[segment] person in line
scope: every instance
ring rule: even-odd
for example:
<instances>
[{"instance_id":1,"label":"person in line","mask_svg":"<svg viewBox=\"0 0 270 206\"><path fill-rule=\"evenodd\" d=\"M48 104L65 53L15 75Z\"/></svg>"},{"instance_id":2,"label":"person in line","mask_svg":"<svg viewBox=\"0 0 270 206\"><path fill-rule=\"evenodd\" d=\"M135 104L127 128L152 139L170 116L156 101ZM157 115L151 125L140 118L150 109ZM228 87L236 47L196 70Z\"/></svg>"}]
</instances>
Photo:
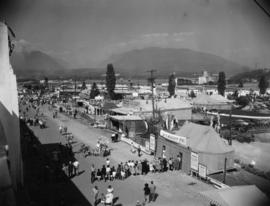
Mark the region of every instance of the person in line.
<instances>
[{"instance_id":1,"label":"person in line","mask_svg":"<svg viewBox=\"0 0 270 206\"><path fill-rule=\"evenodd\" d=\"M109 165L107 165L106 170L106 178L105 176L106 180L104 181L112 179L110 177L111 169Z\"/></svg>"},{"instance_id":2,"label":"person in line","mask_svg":"<svg viewBox=\"0 0 270 206\"><path fill-rule=\"evenodd\" d=\"M168 162L169 166L169 170L171 170L172 172L173 168L173 161L171 157Z\"/></svg>"},{"instance_id":3,"label":"person in line","mask_svg":"<svg viewBox=\"0 0 270 206\"><path fill-rule=\"evenodd\" d=\"M99 168L97 171L97 172L96 176L98 181L100 181L101 180L102 174Z\"/></svg>"},{"instance_id":4,"label":"person in line","mask_svg":"<svg viewBox=\"0 0 270 206\"><path fill-rule=\"evenodd\" d=\"M76 159L73 163L74 169L74 175L78 175L79 171L79 163Z\"/></svg>"},{"instance_id":5,"label":"person in line","mask_svg":"<svg viewBox=\"0 0 270 206\"><path fill-rule=\"evenodd\" d=\"M106 160L106 166L110 166L110 161L108 157Z\"/></svg>"},{"instance_id":6,"label":"person in line","mask_svg":"<svg viewBox=\"0 0 270 206\"><path fill-rule=\"evenodd\" d=\"M103 165L101 171L101 178L106 181L106 169L105 165Z\"/></svg>"}]
</instances>

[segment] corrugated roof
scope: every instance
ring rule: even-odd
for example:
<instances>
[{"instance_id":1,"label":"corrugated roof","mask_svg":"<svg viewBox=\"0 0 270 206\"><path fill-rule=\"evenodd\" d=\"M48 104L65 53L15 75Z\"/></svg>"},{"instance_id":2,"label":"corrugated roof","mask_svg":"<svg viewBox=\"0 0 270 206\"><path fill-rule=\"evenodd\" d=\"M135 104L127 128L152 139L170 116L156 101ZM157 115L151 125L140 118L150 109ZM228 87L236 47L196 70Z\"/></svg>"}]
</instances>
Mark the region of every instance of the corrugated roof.
<instances>
[{"instance_id":1,"label":"corrugated roof","mask_svg":"<svg viewBox=\"0 0 270 206\"><path fill-rule=\"evenodd\" d=\"M206 126L189 122L187 122L179 129L181 130L175 131L176 136L177 135L182 136L187 138L187 142L189 147L198 152L208 153L221 154L233 152L234 150L231 146L227 145L221 138L219 134L210 126Z\"/></svg>"}]
</instances>

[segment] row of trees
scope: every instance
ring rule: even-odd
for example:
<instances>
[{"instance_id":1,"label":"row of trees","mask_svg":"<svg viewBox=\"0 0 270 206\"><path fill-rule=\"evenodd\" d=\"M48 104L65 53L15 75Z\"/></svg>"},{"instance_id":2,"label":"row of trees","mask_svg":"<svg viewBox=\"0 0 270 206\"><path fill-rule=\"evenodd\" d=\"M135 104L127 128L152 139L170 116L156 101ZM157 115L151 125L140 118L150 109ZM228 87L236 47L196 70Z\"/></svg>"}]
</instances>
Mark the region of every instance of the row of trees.
<instances>
[{"instance_id":1,"label":"row of trees","mask_svg":"<svg viewBox=\"0 0 270 206\"><path fill-rule=\"evenodd\" d=\"M226 79L225 74L224 72L220 72L219 74L219 78L217 84L218 89L218 93L222 95L223 97L225 92L226 86ZM176 78L175 73L172 73L169 77L168 83L168 87L167 89L169 93L170 98L171 97L175 95L176 82ZM194 94L193 96L195 96Z\"/></svg>"},{"instance_id":2,"label":"row of trees","mask_svg":"<svg viewBox=\"0 0 270 206\"><path fill-rule=\"evenodd\" d=\"M217 84L218 94L224 96L226 88L226 77L224 72L219 72ZM169 77L168 83L168 87L167 89L169 93L170 97L175 95L176 81L175 73L172 73ZM269 82L267 81L266 76L262 76L259 81L259 82L258 86L260 90L260 94L265 94L267 89L269 86ZM241 80L239 83L239 87L241 88L243 87L243 83Z\"/></svg>"}]
</instances>

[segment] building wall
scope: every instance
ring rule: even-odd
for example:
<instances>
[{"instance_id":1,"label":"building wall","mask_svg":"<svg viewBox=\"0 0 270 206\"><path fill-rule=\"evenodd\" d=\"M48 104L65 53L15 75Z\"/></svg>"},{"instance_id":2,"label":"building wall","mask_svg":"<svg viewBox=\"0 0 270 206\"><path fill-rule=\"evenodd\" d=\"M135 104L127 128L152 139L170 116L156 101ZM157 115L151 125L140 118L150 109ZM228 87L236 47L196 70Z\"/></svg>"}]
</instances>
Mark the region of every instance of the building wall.
<instances>
[{"instance_id":1,"label":"building wall","mask_svg":"<svg viewBox=\"0 0 270 206\"><path fill-rule=\"evenodd\" d=\"M158 157L162 157L163 147L164 145L166 148L166 150L165 155L167 159L167 160L172 157L172 158L176 158L179 153L182 153L182 171L183 171L188 174L189 174L190 170L190 155L191 151L187 148L180 145L174 142L170 141L159 135L157 139L156 156Z\"/></svg>"},{"instance_id":2,"label":"building wall","mask_svg":"<svg viewBox=\"0 0 270 206\"><path fill-rule=\"evenodd\" d=\"M18 99L17 88L16 77L10 64L9 56L8 37L8 31L6 25L0 22L0 121L3 127L5 136L0 138L4 138L9 148L8 158L10 162L10 174L14 189L16 190L18 185L23 183L22 162L21 156L20 139L19 116Z\"/></svg>"}]
</instances>

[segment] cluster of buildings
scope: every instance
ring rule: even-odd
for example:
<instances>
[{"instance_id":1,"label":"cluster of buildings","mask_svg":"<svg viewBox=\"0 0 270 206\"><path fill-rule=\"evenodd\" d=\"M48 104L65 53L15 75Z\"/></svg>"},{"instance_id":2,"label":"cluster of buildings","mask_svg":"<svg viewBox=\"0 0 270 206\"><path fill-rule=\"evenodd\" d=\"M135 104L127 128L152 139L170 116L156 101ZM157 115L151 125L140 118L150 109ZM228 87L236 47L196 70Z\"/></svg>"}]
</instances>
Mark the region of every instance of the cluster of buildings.
<instances>
[{"instance_id":1,"label":"cluster of buildings","mask_svg":"<svg viewBox=\"0 0 270 206\"><path fill-rule=\"evenodd\" d=\"M145 153L153 154L157 157L164 158L173 158L180 157L183 170L188 174L193 173L199 174L206 179L206 175L218 172L224 171L224 163L226 160L226 169L230 169L233 167L234 151L232 147L225 141L221 138L219 133L210 125L203 125L192 123L192 110L195 108L203 108L207 110L214 109L231 109L232 102L218 94L208 95L204 93L199 94L192 101L179 95L175 97L169 98L165 95L156 95L153 103L150 95L151 94L140 93L140 95L127 95L124 99L117 101L107 101L99 96L93 100L83 99L77 100L83 112L90 117L93 116L103 120L105 127L117 133L121 136L121 140L136 147L140 147ZM156 118L161 120L159 127L155 132L149 132L150 123L153 116L153 105L154 103L154 114Z\"/></svg>"}]
</instances>

